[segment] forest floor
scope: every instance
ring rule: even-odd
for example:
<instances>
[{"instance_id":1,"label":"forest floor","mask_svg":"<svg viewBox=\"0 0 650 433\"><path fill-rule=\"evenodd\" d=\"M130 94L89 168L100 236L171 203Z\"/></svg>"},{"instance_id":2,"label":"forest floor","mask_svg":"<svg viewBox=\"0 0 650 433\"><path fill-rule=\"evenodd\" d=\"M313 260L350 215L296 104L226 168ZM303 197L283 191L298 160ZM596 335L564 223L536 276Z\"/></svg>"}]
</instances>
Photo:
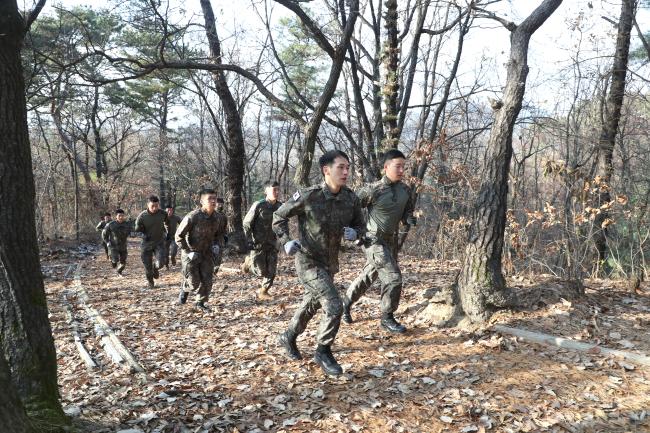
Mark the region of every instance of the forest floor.
<instances>
[{"instance_id":1,"label":"forest floor","mask_svg":"<svg viewBox=\"0 0 650 433\"><path fill-rule=\"evenodd\" d=\"M578 300L539 304L534 310L499 312L490 324L478 330L438 329L427 325L418 314L403 314L422 302L424 290L449 284L457 264L401 257L405 286L398 319L410 328L405 335L389 335L378 327L378 289L374 286L352 311L357 323L342 324L333 351L346 372L338 378L326 377L311 359L318 315L298 342L305 361L289 361L277 346L277 336L285 328L302 295L291 260L282 254L272 302L260 303L255 298L256 278L237 272L243 256L227 257L215 282L208 314L198 311L190 304L176 305L180 276L179 266L163 271L154 290L147 289L136 241L129 244L129 257L125 277L118 277L97 247L44 250L42 260L58 362L59 381L64 408L80 431L89 432L475 432L650 432L650 368L597 353L580 353L525 342L496 332L490 326L497 323L650 355L650 288L646 283L637 294L627 291L623 282L587 281L587 295ZM101 346L82 303L74 273L80 263L80 283L88 294L87 303L98 311L146 371L132 374L125 365L113 363ZM85 346L100 368L86 369L74 344L71 327L66 318L64 294L72 308ZM364 265L360 250L341 254L342 270L335 279L343 287ZM512 287L559 284L550 278L511 278Z\"/></svg>"}]
</instances>

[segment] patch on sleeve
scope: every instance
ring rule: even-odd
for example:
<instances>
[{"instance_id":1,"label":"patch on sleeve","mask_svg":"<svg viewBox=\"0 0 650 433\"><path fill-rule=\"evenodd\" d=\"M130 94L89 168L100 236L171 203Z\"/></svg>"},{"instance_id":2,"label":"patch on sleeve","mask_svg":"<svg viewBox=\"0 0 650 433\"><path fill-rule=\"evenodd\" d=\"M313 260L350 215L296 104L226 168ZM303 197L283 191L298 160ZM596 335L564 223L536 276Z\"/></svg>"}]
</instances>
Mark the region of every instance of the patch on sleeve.
<instances>
[{"instance_id":1,"label":"patch on sleeve","mask_svg":"<svg viewBox=\"0 0 650 433\"><path fill-rule=\"evenodd\" d=\"M301 196L300 192L298 191L296 191L293 195L292 197L294 201L297 201Z\"/></svg>"}]
</instances>

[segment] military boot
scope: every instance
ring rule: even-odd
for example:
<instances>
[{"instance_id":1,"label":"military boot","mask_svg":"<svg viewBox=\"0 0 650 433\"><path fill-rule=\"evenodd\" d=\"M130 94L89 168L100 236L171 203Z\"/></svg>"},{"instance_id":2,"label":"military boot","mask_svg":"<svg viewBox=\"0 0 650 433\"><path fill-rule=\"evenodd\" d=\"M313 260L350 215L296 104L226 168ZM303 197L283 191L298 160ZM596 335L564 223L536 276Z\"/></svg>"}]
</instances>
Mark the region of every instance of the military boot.
<instances>
[{"instance_id":1,"label":"military boot","mask_svg":"<svg viewBox=\"0 0 650 433\"><path fill-rule=\"evenodd\" d=\"M205 305L204 301L199 301L195 303L195 308L196 308L203 311L204 312L209 312L210 310L210 308L206 305Z\"/></svg>"},{"instance_id":2,"label":"military boot","mask_svg":"<svg viewBox=\"0 0 650 433\"><path fill-rule=\"evenodd\" d=\"M244 273L250 273L250 257L251 256L247 255L244 260L244 261L240 266L240 270Z\"/></svg>"},{"instance_id":3,"label":"military boot","mask_svg":"<svg viewBox=\"0 0 650 433\"><path fill-rule=\"evenodd\" d=\"M153 277L154 279L158 279L160 275L159 274L159 269L157 265L158 264L154 264L153 271Z\"/></svg>"},{"instance_id":4,"label":"military boot","mask_svg":"<svg viewBox=\"0 0 650 433\"><path fill-rule=\"evenodd\" d=\"M269 301L273 299L273 296L268 293L269 288L267 287L262 286L256 292L258 300L263 301Z\"/></svg>"},{"instance_id":5,"label":"military boot","mask_svg":"<svg viewBox=\"0 0 650 433\"><path fill-rule=\"evenodd\" d=\"M301 360L302 356L297 346L296 342L297 336L289 331L286 331L280 335L278 342L281 347L284 348L288 357L293 360Z\"/></svg>"},{"instance_id":6,"label":"military boot","mask_svg":"<svg viewBox=\"0 0 650 433\"><path fill-rule=\"evenodd\" d=\"M125 264L120 263L117 267L117 273L119 276L123 276L123 271L125 268Z\"/></svg>"},{"instance_id":7,"label":"military boot","mask_svg":"<svg viewBox=\"0 0 650 433\"><path fill-rule=\"evenodd\" d=\"M185 304L187 300L189 292L185 292L181 287L179 294L178 300L178 304Z\"/></svg>"},{"instance_id":8,"label":"military boot","mask_svg":"<svg viewBox=\"0 0 650 433\"><path fill-rule=\"evenodd\" d=\"M327 375L337 376L341 374L343 370L333 356L330 346L319 345L316 351L314 356L314 360L322 369Z\"/></svg>"},{"instance_id":9,"label":"military boot","mask_svg":"<svg viewBox=\"0 0 650 433\"><path fill-rule=\"evenodd\" d=\"M350 309L351 305L348 301L344 299L343 304L343 313L342 318L344 322L348 324L352 324L354 321L351 315Z\"/></svg>"},{"instance_id":10,"label":"military boot","mask_svg":"<svg viewBox=\"0 0 650 433\"><path fill-rule=\"evenodd\" d=\"M388 331L392 333L403 333L406 331L406 327L396 321L392 313L386 313L382 315L381 322L381 327Z\"/></svg>"},{"instance_id":11,"label":"military boot","mask_svg":"<svg viewBox=\"0 0 650 433\"><path fill-rule=\"evenodd\" d=\"M148 283L148 287L149 289L153 289L155 284L154 285L154 281L153 278L147 278Z\"/></svg>"}]
</instances>

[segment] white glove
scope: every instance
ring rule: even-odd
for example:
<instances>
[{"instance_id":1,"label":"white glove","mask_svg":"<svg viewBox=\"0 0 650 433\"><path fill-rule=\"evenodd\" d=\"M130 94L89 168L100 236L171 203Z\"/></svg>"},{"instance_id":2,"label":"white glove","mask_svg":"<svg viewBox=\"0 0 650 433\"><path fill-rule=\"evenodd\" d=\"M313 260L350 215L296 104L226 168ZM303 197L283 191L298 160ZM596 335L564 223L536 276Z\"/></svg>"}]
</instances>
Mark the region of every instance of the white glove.
<instances>
[{"instance_id":1,"label":"white glove","mask_svg":"<svg viewBox=\"0 0 650 433\"><path fill-rule=\"evenodd\" d=\"M357 239L357 233L355 229L348 227L344 227L344 239L349 241L353 241Z\"/></svg>"},{"instance_id":2,"label":"white glove","mask_svg":"<svg viewBox=\"0 0 650 433\"><path fill-rule=\"evenodd\" d=\"M284 244L284 249L287 255L295 255L301 248L301 246L298 240L292 240Z\"/></svg>"},{"instance_id":3,"label":"white glove","mask_svg":"<svg viewBox=\"0 0 650 433\"><path fill-rule=\"evenodd\" d=\"M195 251L192 251L188 253L187 256L190 261L190 262L194 262L199 259L200 255L199 253Z\"/></svg>"}]
</instances>

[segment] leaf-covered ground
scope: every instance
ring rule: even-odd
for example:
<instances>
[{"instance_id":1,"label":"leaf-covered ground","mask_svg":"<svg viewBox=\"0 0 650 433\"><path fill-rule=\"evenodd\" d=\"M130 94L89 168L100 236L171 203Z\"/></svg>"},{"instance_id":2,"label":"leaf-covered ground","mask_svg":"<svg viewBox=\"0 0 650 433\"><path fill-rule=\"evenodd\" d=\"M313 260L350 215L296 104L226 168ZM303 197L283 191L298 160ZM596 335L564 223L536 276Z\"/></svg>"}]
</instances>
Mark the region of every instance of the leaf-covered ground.
<instances>
[{"instance_id":1,"label":"leaf-covered ground","mask_svg":"<svg viewBox=\"0 0 650 433\"><path fill-rule=\"evenodd\" d=\"M342 432L650 432L650 368L607 357L530 344L491 331L489 326L474 332L429 327L417 314L399 314L422 302L422 292L449 283L455 265L406 257L401 258L405 288L398 317L410 328L404 336L388 335L378 327L378 289L374 288L354 309L355 325L342 324L333 352L346 371L340 378L326 377L311 359L318 315L298 342L305 358L301 363L287 360L275 343L303 295L288 258L281 259L272 302L260 303L255 300L256 278L236 272L243 257L228 257L213 289L210 314L201 312L188 305L176 305L180 277L179 266L163 272L154 290L147 289L137 243L130 244L126 277L117 276L99 250L68 249L44 254L43 263L52 324L58 356L59 380L64 406L82 432L263 432L267 431ZM650 291L631 293L621 284L591 281L585 299L548 304L540 303L534 311L500 312L493 320L509 325L602 344L607 347L650 353ZM77 294L73 265L81 263L81 283L89 294L89 305L97 309L147 372L143 374L130 373L126 366L113 364L102 348ZM72 304L85 346L101 368L87 371L78 354L62 301L64 292ZM364 265L361 252L354 250L341 256L342 271L335 279L343 288ZM514 278L511 285L555 284L549 279L529 280Z\"/></svg>"}]
</instances>

